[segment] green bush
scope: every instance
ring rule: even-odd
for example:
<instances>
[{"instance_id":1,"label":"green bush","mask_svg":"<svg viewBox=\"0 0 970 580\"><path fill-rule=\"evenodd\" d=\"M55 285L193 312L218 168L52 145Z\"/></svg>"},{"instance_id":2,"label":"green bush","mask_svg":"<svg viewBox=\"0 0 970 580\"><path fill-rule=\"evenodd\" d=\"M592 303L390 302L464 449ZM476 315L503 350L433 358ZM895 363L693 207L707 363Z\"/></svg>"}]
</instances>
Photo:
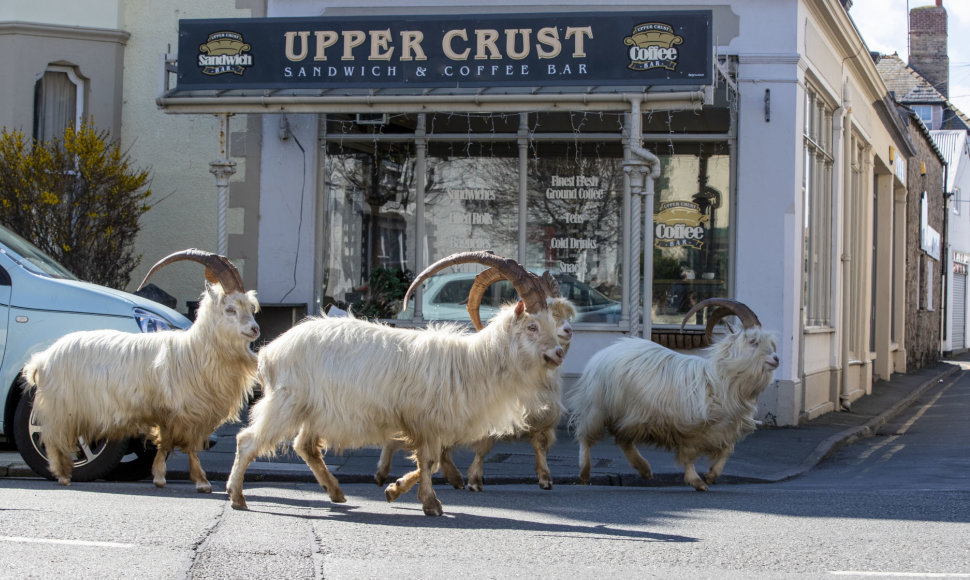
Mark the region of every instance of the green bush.
<instances>
[{"instance_id":1,"label":"green bush","mask_svg":"<svg viewBox=\"0 0 970 580\"><path fill-rule=\"evenodd\" d=\"M121 151L117 143L110 141L106 131L96 131L86 123L79 129L67 128L62 139L34 143L18 131L9 132L5 127L0 134L0 222L49 254L81 279L120 289L129 285L131 271L140 263L141 256L133 253L133 242L139 230L139 217L150 208L146 201L151 194L149 171L132 168L128 154Z\"/></svg>"}]
</instances>

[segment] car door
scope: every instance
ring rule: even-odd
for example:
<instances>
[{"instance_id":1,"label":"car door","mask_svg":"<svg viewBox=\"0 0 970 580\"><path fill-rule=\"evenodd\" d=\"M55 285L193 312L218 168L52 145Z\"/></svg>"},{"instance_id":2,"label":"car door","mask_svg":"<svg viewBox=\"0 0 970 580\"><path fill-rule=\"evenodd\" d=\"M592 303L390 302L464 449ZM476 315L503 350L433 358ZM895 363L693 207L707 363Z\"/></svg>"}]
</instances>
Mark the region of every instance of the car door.
<instances>
[{"instance_id":1,"label":"car door","mask_svg":"<svg viewBox=\"0 0 970 580\"><path fill-rule=\"evenodd\" d=\"M0 265L0 363L2 363L4 354L6 350L8 327L8 321L10 309L11 287L11 278L7 270Z\"/></svg>"}]
</instances>

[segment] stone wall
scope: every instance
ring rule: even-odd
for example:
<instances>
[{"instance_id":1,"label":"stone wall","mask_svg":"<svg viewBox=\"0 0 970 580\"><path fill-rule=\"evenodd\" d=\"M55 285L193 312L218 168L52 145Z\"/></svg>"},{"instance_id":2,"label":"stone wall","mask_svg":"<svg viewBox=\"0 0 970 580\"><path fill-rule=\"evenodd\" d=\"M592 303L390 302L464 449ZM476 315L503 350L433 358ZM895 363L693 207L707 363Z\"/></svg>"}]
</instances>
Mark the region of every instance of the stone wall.
<instances>
[{"instance_id":1,"label":"stone wall","mask_svg":"<svg viewBox=\"0 0 970 580\"><path fill-rule=\"evenodd\" d=\"M905 343L907 352L907 369L911 370L935 364L940 357L941 321L945 305L941 296L945 279L945 261L937 261L921 249L921 199L925 191L928 203L929 225L938 232L945 242L943 163L937 154L934 144L924 128L915 117L903 117L908 122L910 137L918 153L909 160L907 180L906 291ZM928 290L932 292L931 303L927 299ZM921 171L925 165L925 176Z\"/></svg>"}]
</instances>

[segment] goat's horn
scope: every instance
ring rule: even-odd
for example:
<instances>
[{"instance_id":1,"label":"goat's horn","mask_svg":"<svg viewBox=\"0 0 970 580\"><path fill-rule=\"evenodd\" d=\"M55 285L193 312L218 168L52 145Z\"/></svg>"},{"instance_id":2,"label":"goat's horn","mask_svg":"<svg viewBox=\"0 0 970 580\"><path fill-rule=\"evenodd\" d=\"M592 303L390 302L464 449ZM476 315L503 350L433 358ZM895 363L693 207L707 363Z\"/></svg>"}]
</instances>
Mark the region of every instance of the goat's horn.
<instances>
[{"instance_id":1,"label":"goat's horn","mask_svg":"<svg viewBox=\"0 0 970 580\"><path fill-rule=\"evenodd\" d=\"M561 293L559 285L551 273L547 270L545 271L540 279L544 288L548 298L557 298L561 297Z\"/></svg>"},{"instance_id":2,"label":"goat's horn","mask_svg":"<svg viewBox=\"0 0 970 580\"><path fill-rule=\"evenodd\" d=\"M499 270L492 266L476 275L467 300L467 309L474 327L479 331L484 328L480 316L480 305L484 294L488 287L495 283L506 279L506 276Z\"/></svg>"},{"instance_id":3,"label":"goat's horn","mask_svg":"<svg viewBox=\"0 0 970 580\"><path fill-rule=\"evenodd\" d=\"M480 304L484 294L488 287L497 282L507 279L503 273L495 268L488 268L477 275L469 292L467 307L470 317L475 328L480 331L484 328L480 318ZM558 283L547 270L538 280L547 298L560 298L560 291Z\"/></svg>"},{"instance_id":4,"label":"goat's horn","mask_svg":"<svg viewBox=\"0 0 970 580\"><path fill-rule=\"evenodd\" d=\"M405 309L411 294L427 279L437 272L449 266L468 263L477 263L496 269L504 275L512 284L525 304L527 312L536 313L546 308L544 292L537 276L529 272L514 260L498 256L490 251L479 251L477 252L462 252L453 254L430 265L415 278L408 289L403 299L402 313Z\"/></svg>"},{"instance_id":5,"label":"goat's horn","mask_svg":"<svg viewBox=\"0 0 970 580\"><path fill-rule=\"evenodd\" d=\"M685 316L682 322L681 330L683 330L690 317L705 308L711 306L716 306L711 315L708 321L706 332L710 340L710 333L716 323L725 316L732 314L738 317L745 329L755 326L762 326L758 318L751 309L741 302L725 298L710 298L702 301L693 306Z\"/></svg>"},{"instance_id":6,"label":"goat's horn","mask_svg":"<svg viewBox=\"0 0 970 580\"><path fill-rule=\"evenodd\" d=\"M154 264L138 287L139 291L145 286L152 275L165 266L178 261L187 260L197 262L204 265L206 269L205 278L211 283L219 283L226 293L243 292L244 288L241 276L233 264L224 256L193 248L173 253Z\"/></svg>"}]
</instances>

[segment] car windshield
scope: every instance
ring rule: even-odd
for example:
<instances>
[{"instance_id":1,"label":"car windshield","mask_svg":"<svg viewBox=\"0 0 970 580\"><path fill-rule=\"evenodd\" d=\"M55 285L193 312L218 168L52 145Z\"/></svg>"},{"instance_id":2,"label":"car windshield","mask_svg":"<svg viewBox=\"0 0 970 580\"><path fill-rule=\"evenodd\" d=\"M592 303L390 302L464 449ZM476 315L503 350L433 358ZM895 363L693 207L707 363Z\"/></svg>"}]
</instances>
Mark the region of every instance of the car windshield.
<instances>
[{"instance_id":1,"label":"car windshield","mask_svg":"<svg viewBox=\"0 0 970 580\"><path fill-rule=\"evenodd\" d=\"M5 227L0 226L0 249L24 268L33 273L54 278L76 280L77 278L67 269L28 241Z\"/></svg>"}]
</instances>

